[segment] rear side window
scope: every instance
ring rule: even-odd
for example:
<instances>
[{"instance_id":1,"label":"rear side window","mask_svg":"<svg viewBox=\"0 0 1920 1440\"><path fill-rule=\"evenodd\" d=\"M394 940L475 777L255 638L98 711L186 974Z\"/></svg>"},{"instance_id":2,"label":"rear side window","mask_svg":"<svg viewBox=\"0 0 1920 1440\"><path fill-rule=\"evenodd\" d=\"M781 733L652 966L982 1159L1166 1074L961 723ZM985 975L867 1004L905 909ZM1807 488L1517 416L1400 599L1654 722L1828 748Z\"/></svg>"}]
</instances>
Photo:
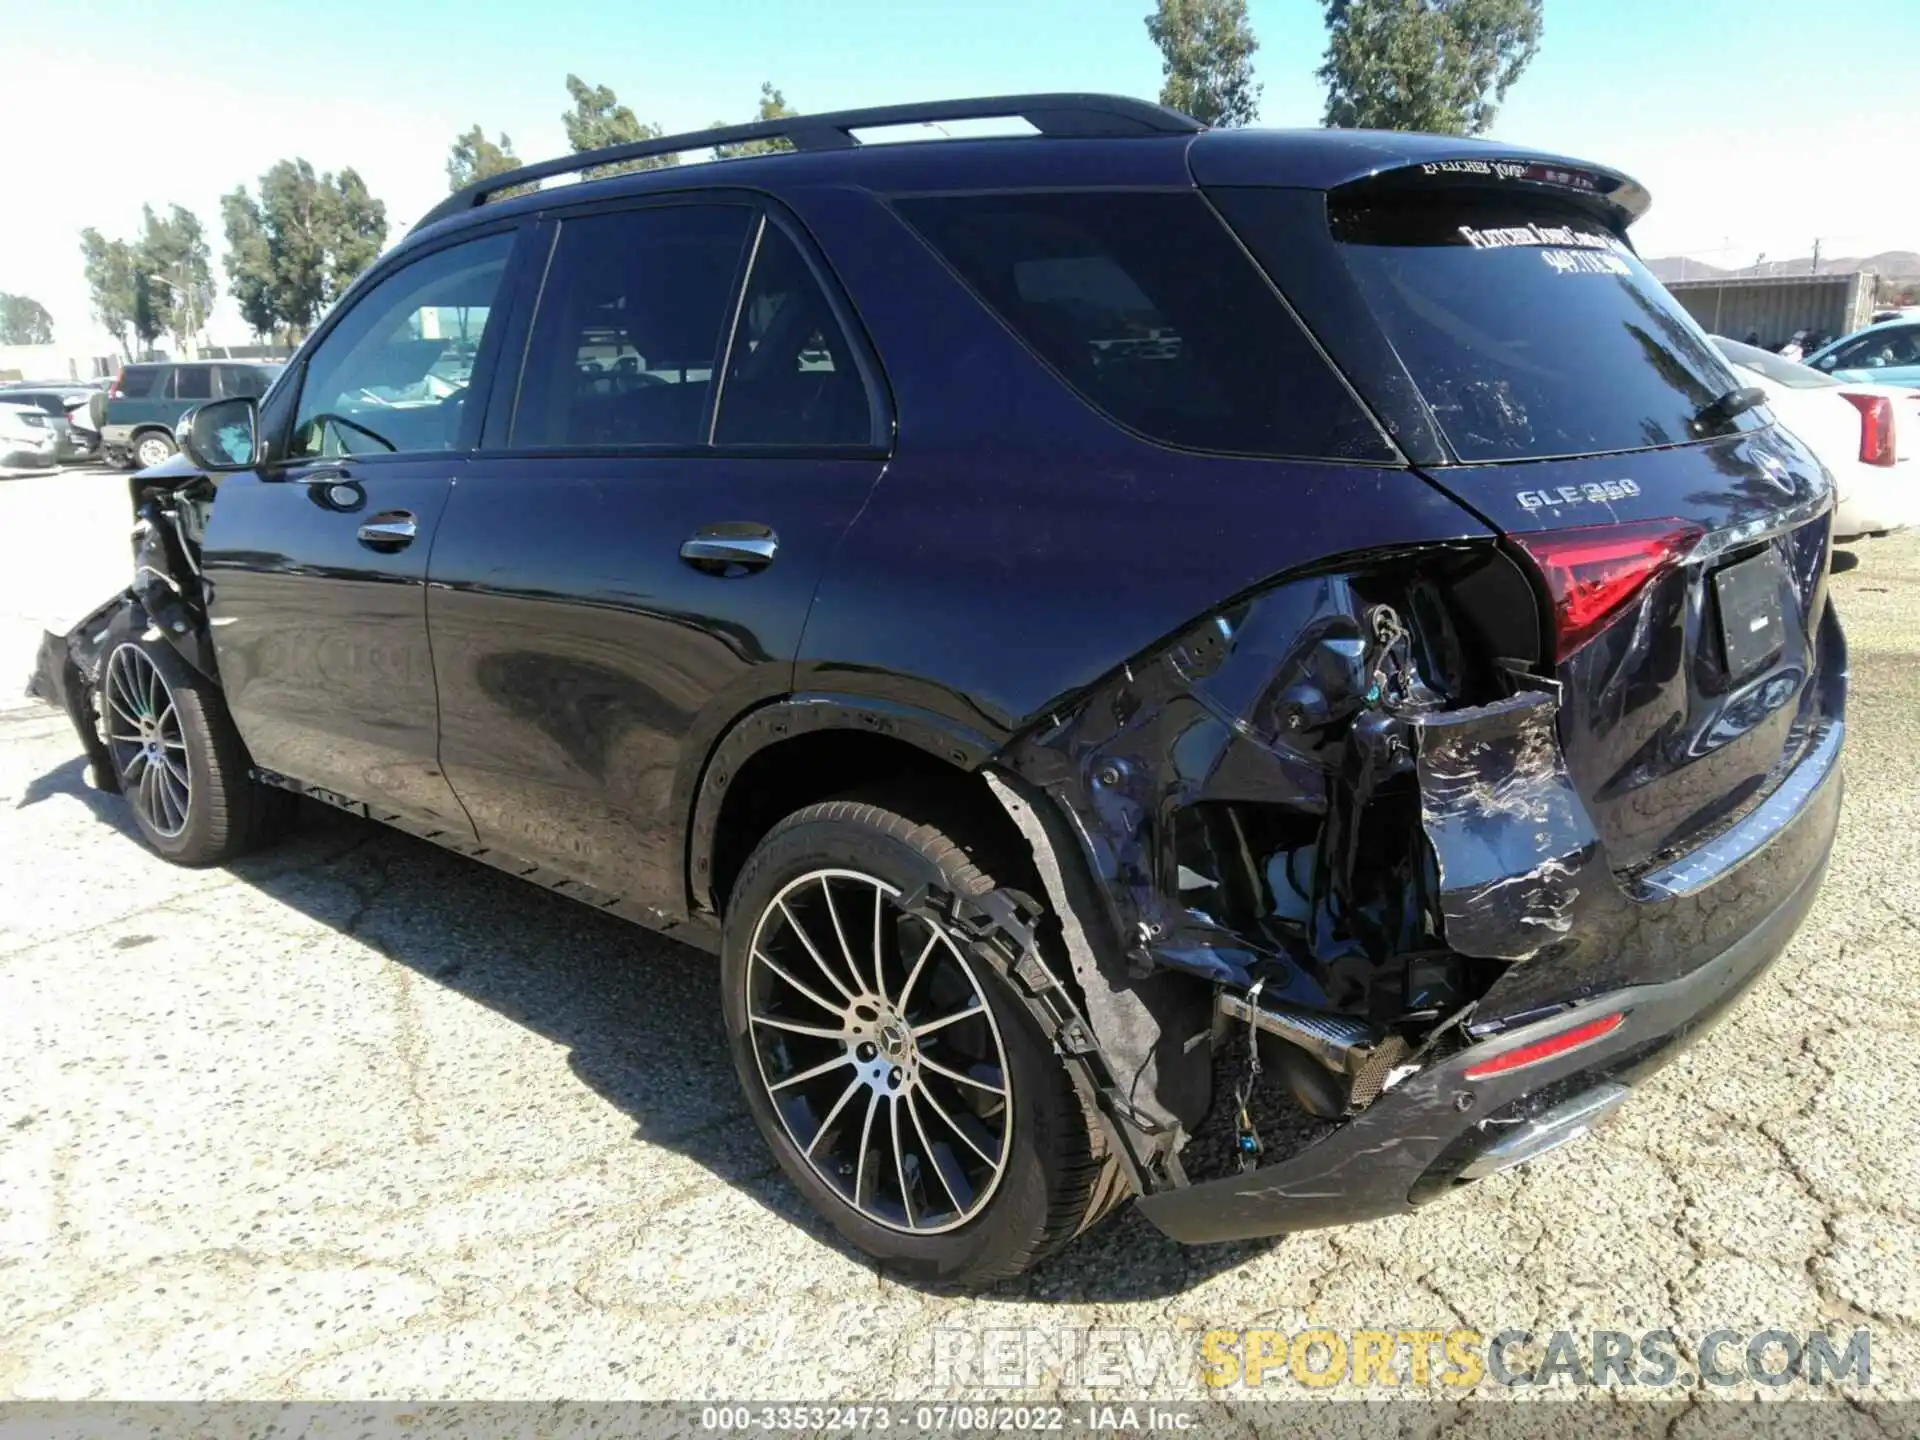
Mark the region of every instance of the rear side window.
<instances>
[{"instance_id":1,"label":"rear side window","mask_svg":"<svg viewBox=\"0 0 1920 1440\"><path fill-rule=\"evenodd\" d=\"M157 366L130 366L121 371L117 382L119 395L128 398L147 398L153 393L156 381L161 372Z\"/></svg>"},{"instance_id":2,"label":"rear side window","mask_svg":"<svg viewBox=\"0 0 1920 1440\"><path fill-rule=\"evenodd\" d=\"M729 357L714 438L721 445L865 446L874 442L867 390L847 338L819 284L793 240L776 224L767 223L761 232Z\"/></svg>"},{"instance_id":3,"label":"rear side window","mask_svg":"<svg viewBox=\"0 0 1920 1440\"><path fill-rule=\"evenodd\" d=\"M754 212L738 205L686 205L604 213L564 220L556 242L532 330L510 442L515 447L689 446L706 444L707 403Z\"/></svg>"},{"instance_id":4,"label":"rear side window","mask_svg":"<svg viewBox=\"0 0 1920 1440\"><path fill-rule=\"evenodd\" d=\"M1344 262L1460 461L1500 461L1628 451L1704 439L1701 411L1740 383L1705 334L1618 237L1581 209L1544 197L1510 196L1463 188L1426 192L1395 192L1329 204L1329 222ZM1763 413L1747 411L1731 428L1755 428L1767 423Z\"/></svg>"},{"instance_id":5,"label":"rear side window","mask_svg":"<svg viewBox=\"0 0 1920 1440\"><path fill-rule=\"evenodd\" d=\"M183 365L175 369L170 393L173 398L184 400L208 400L213 398L213 368L207 365Z\"/></svg>"},{"instance_id":6,"label":"rear side window","mask_svg":"<svg viewBox=\"0 0 1920 1440\"><path fill-rule=\"evenodd\" d=\"M249 366L221 366L219 379L225 397L258 397L264 395L270 384L271 373Z\"/></svg>"},{"instance_id":7,"label":"rear side window","mask_svg":"<svg viewBox=\"0 0 1920 1440\"><path fill-rule=\"evenodd\" d=\"M1197 194L1115 191L1005 194L900 199L896 207L1017 335L1095 407L1123 425L1162 443L1203 451L1293 457L1382 460L1393 457L1388 445L1249 259Z\"/></svg>"}]
</instances>

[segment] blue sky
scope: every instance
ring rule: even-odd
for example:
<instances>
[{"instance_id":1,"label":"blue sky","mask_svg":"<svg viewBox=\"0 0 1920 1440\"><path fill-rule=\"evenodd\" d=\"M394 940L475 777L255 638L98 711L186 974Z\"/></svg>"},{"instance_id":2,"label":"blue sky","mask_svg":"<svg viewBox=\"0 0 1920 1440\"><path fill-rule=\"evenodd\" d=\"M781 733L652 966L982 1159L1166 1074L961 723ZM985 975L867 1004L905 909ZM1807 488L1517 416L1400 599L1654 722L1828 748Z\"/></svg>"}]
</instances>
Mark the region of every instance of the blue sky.
<instances>
[{"instance_id":1,"label":"blue sky","mask_svg":"<svg viewBox=\"0 0 1920 1440\"><path fill-rule=\"evenodd\" d=\"M563 152L564 75L610 85L641 117L675 129L749 117L764 79L804 110L1029 90L1104 90L1152 97L1160 84L1159 58L1143 27L1150 0L762 0L702 3L466 0L460 3L151 0L92 9L87 20L47 26L45 5L0 0L9 63L0 103L0 135L40 137L61 163L17 170L0 236L0 290L31 293L52 309L64 345L93 338L76 246L83 225L131 236L143 201L187 203L218 238L218 197L286 155L359 169L400 229L445 191L445 151L454 134L475 122L510 135L523 159ZM1644 254L1685 252L1728 264L1805 254L1819 235L1828 255L1920 247L1919 0L1820 6L1801 0L1546 0L1544 45L1498 115L1493 135L1614 164L1645 181L1656 204L1635 235ZM1314 73L1325 45L1319 0L1250 0L1265 125L1317 125L1324 100ZM214 324L216 338L245 338L224 298Z\"/></svg>"}]
</instances>

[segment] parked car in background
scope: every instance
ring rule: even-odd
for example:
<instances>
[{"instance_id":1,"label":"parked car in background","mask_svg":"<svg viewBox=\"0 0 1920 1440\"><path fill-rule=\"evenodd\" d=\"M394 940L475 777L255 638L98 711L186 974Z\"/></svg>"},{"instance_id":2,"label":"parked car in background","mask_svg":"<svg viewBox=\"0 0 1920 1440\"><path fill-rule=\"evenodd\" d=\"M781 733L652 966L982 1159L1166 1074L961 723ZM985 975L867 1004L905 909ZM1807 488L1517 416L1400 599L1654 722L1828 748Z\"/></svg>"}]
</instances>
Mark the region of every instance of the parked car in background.
<instances>
[{"instance_id":1,"label":"parked car in background","mask_svg":"<svg viewBox=\"0 0 1920 1440\"><path fill-rule=\"evenodd\" d=\"M0 391L0 403L28 405L41 409L52 420L57 442L57 458L62 463L78 463L92 458L100 448L100 435L87 418L89 402L96 391L77 387L10 387Z\"/></svg>"},{"instance_id":2,"label":"parked car in background","mask_svg":"<svg viewBox=\"0 0 1920 1440\"><path fill-rule=\"evenodd\" d=\"M1845 381L1759 348L1716 336L1713 342L1746 379L1764 391L1773 414L1819 457L1834 477L1838 493L1834 524L1835 540L1850 540L1907 529L1920 521L1920 390Z\"/></svg>"},{"instance_id":3,"label":"parked car in background","mask_svg":"<svg viewBox=\"0 0 1920 1440\"><path fill-rule=\"evenodd\" d=\"M107 392L100 425L102 453L110 463L148 467L162 462L176 452L175 429L182 415L196 405L218 398L258 397L264 394L283 367L277 364L230 361L184 361L130 364L122 368Z\"/></svg>"},{"instance_id":4,"label":"parked car in background","mask_svg":"<svg viewBox=\"0 0 1920 1440\"><path fill-rule=\"evenodd\" d=\"M0 392L0 468L50 467L58 463L58 440L52 417L37 405L9 402Z\"/></svg>"},{"instance_id":5,"label":"parked car in background","mask_svg":"<svg viewBox=\"0 0 1920 1440\"><path fill-rule=\"evenodd\" d=\"M1900 318L1869 326L1807 355L1804 364L1844 380L1920 388L1920 319Z\"/></svg>"},{"instance_id":6,"label":"parked car in background","mask_svg":"<svg viewBox=\"0 0 1920 1440\"><path fill-rule=\"evenodd\" d=\"M266 398L209 401L182 426L186 452L133 480L137 555L131 586L42 650L36 692L65 704L100 776L159 855L218 865L267 838L290 792L337 804L719 954L716 1004L748 1109L793 1186L867 1254L924 1279L986 1283L1031 1267L1131 1196L1175 1239L1210 1242L1399 1215L1589 1132L1742 993L1787 944L1818 893L1839 815L1847 646L1827 594L1832 482L1637 258L1626 236L1650 197L1616 170L1469 138L1220 129L1139 100L1054 94L797 117L619 145L500 174L444 200L343 295ZM538 179L771 138L793 150L529 190ZM871 128L1015 115L1031 136L862 146Z\"/></svg>"}]
</instances>

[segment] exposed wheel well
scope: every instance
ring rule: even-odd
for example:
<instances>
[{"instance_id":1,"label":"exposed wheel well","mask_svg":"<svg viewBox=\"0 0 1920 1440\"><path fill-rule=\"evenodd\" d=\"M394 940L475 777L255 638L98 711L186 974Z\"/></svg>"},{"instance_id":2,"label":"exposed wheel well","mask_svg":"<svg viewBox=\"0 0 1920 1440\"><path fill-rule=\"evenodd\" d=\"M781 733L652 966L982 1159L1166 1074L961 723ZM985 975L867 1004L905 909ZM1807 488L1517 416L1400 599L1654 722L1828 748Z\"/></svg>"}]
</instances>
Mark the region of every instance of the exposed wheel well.
<instances>
[{"instance_id":1,"label":"exposed wheel well","mask_svg":"<svg viewBox=\"0 0 1920 1440\"><path fill-rule=\"evenodd\" d=\"M829 729L799 735L757 751L740 768L726 790L713 835L712 894L715 907L723 914L734 883L754 847L782 818L812 803L856 794L871 801L884 794L912 812L913 819L941 827L998 880L1026 887L1038 887L1026 841L981 778L904 741L863 731Z\"/></svg>"}]
</instances>

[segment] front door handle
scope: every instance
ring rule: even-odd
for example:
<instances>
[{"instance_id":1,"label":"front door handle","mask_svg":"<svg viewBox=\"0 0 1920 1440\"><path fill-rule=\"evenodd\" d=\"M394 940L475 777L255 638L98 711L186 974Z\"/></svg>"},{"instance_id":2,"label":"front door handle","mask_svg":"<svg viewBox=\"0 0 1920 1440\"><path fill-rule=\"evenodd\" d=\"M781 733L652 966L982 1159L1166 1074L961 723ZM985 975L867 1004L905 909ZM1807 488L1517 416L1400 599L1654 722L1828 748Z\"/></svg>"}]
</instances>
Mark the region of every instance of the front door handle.
<instances>
[{"instance_id":1,"label":"front door handle","mask_svg":"<svg viewBox=\"0 0 1920 1440\"><path fill-rule=\"evenodd\" d=\"M417 537L417 524L415 515L404 511L387 511L376 515L361 525L357 532L360 543L375 551L390 552L404 548Z\"/></svg>"},{"instance_id":2,"label":"front door handle","mask_svg":"<svg viewBox=\"0 0 1920 1440\"><path fill-rule=\"evenodd\" d=\"M682 560L705 573L727 576L743 575L763 569L774 560L778 549L777 535L769 527L751 522L723 522L700 530L682 544L679 553Z\"/></svg>"}]
</instances>

